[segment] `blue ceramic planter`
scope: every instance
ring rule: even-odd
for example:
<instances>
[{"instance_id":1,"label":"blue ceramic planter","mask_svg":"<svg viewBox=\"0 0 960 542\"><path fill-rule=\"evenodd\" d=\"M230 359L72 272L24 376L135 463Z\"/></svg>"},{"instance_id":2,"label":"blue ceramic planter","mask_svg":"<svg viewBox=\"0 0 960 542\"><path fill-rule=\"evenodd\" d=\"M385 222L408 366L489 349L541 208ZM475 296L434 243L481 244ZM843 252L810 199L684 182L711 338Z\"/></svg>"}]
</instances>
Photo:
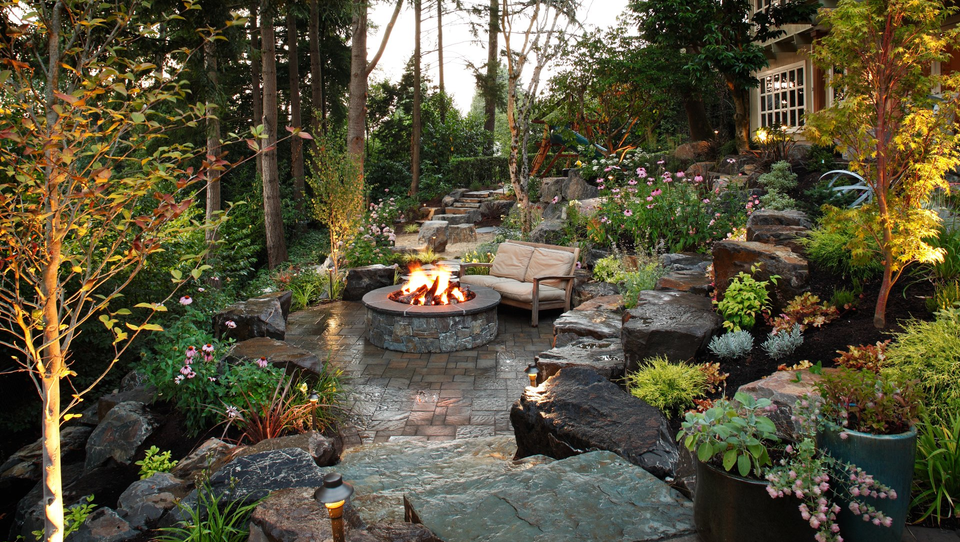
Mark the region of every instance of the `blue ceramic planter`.
<instances>
[{"instance_id":1,"label":"blue ceramic planter","mask_svg":"<svg viewBox=\"0 0 960 542\"><path fill-rule=\"evenodd\" d=\"M842 508L838 521L844 541L853 542L900 542L910 504L910 495L914 465L917 431L913 428L907 432L895 435L876 435L854 431L846 431L848 437L842 440L837 431L824 431L817 435L818 446L836 459L858 466L879 481L895 490L898 498L893 500L865 498L860 499L892 518L894 524L889 528L863 521L862 517L851 512L846 501L839 502Z\"/></svg>"}]
</instances>

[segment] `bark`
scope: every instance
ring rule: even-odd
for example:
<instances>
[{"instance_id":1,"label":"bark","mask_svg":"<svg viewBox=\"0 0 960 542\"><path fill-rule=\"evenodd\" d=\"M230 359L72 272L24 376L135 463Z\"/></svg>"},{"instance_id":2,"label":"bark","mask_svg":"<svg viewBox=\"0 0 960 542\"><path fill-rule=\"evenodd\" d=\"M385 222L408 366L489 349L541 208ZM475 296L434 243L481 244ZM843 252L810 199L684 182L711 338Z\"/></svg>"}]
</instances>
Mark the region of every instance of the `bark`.
<instances>
[{"instance_id":1,"label":"bark","mask_svg":"<svg viewBox=\"0 0 960 542\"><path fill-rule=\"evenodd\" d=\"M421 114L421 103L422 99L421 84L421 0L414 0L415 24L414 78L414 87L412 117L411 150L411 170L412 180L409 195L413 196L417 194L420 174L420 143L422 127Z\"/></svg>"},{"instance_id":2,"label":"bark","mask_svg":"<svg viewBox=\"0 0 960 542\"><path fill-rule=\"evenodd\" d=\"M291 115L290 121L293 128L302 129L300 95L298 40L298 34L293 6L288 5L286 14L288 50L290 99ZM303 140L299 137L295 136L290 139L291 143L291 150L292 172L294 184L294 200L299 216L303 216L304 211L303 202L303 196L305 189L304 158L302 148Z\"/></svg>"},{"instance_id":3,"label":"bark","mask_svg":"<svg viewBox=\"0 0 960 542\"><path fill-rule=\"evenodd\" d=\"M499 0L490 0L490 16L488 28L488 52L487 69L485 78L484 107L484 130L488 132L489 146L485 150L487 155L493 155L497 95L496 86L498 65L498 36L500 31L499 22Z\"/></svg>"},{"instance_id":4,"label":"bark","mask_svg":"<svg viewBox=\"0 0 960 542\"><path fill-rule=\"evenodd\" d=\"M739 152L744 153L749 150L750 136L750 102L749 89L741 87L732 82L728 81L727 85L731 92L731 96L733 100L735 109L734 116L734 127L736 144Z\"/></svg>"},{"instance_id":5,"label":"bark","mask_svg":"<svg viewBox=\"0 0 960 542\"><path fill-rule=\"evenodd\" d=\"M314 135L319 134L325 117L321 56L320 33L320 15L319 0L311 0L310 7L309 37L310 49L311 91L312 111L311 116Z\"/></svg>"},{"instance_id":6,"label":"bark","mask_svg":"<svg viewBox=\"0 0 960 542\"><path fill-rule=\"evenodd\" d=\"M690 137L692 141L703 141L713 139L714 135L713 131L708 119L703 101L701 97L691 94L684 95L684 106L690 131Z\"/></svg>"},{"instance_id":7,"label":"bark","mask_svg":"<svg viewBox=\"0 0 960 542\"><path fill-rule=\"evenodd\" d=\"M442 15L443 11L442 0L437 0L437 11L438 47L438 61L439 83L439 92L443 98L440 104L440 115L441 123L445 123L446 117L446 100L444 80L443 40L443 34Z\"/></svg>"},{"instance_id":8,"label":"bark","mask_svg":"<svg viewBox=\"0 0 960 542\"><path fill-rule=\"evenodd\" d=\"M261 29L262 51L263 99L263 118L264 132L266 136L262 172L264 207L264 215L269 268L273 269L288 258L284 235L280 197L277 149L277 122L278 116L276 58L276 43L273 23L271 0L260 0L262 22Z\"/></svg>"},{"instance_id":9,"label":"bark","mask_svg":"<svg viewBox=\"0 0 960 542\"><path fill-rule=\"evenodd\" d=\"M207 79L206 122L206 152L208 156L219 157L221 150L221 133L219 117L219 111L216 98L218 94L218 66L216 54L216 42L211 39L204 42L204 57ZM211 252L217 240L217 231L209 226L214 220L216 215L221 209L221 171L217 168L211 168L207 171L206 204L206 220L208 228L205 232L205 238Z\"/></svg>"},{"instance_id":10,"label":"bark","mask_svg":"<svg viewBox=\"0 0 960 542\"><path fill-rule=\"evenodd\" d=\"M250 22L251 26L250 37L252 94L253 113L252 122L254 125L258 125L262 122L263 112L263 108L261 83L262 79L261 70L260 31L258 25L258 0L252 0L250 7ZM263 154L257 153L255 160L258 174L262 174L263 168Z\"/></svg>"},{"instance_id":11,"label":"bark","mask_svg":"<svg viewBox=\"0 0 960 542\"><path fill-rule=\"evenodd\" d=\"M55 146L51 145L45 151L47 164L45 174L49 199L46 203L47 216L45 220L46 240L49 251L49 260L43 271L42 287L44 300L42 309L45 323L43 334L46 347L42 349L43 358L38 367L41 379L43 449L42 454L44 513L44 536L46 541L59 542L63 541L63 510L62 473L60 451L60 394L59 383L64 366L60 340L58 302L60 298L58 273L62 260L60 236L61 228L58 217L59 176L54 173L52 164L56 163ZM53 131L59 116L54 107L57 102L54 92L59 86L60 54L59 50L61 18L64 7L60 0L52 6L48 39L48 61L45 94L46 104L46 130Z\"/></svg>"}]
</instances>

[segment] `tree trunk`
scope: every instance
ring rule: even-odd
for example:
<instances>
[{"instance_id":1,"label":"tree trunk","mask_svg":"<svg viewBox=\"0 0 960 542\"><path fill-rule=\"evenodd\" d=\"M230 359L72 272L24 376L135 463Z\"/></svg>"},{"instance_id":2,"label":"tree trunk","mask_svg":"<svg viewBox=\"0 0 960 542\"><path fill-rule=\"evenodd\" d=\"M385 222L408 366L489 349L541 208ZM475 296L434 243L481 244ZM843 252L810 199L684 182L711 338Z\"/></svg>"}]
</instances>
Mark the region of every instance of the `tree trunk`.
<instances>
[{"instance_id":1,"label":"tree trunk","mask_svg":"<svg viewBox=\"0 0 960 542\"><path fill-rule=\"evenodd\" d=\"M260 32L258 26L258 0L252 0L250 7L250 22L251 26L250 37L252 93L253 112L252 123L256 126L262 122L263 112L263 108L261 84L262 77L261 70ZM263 157L262 153L258 153L255 158L256 162L257 173L262 175L263 167Z\"/></svg>"},{"instance_id":2,"label":"tree trunk","mask_svg":"<svg viewBox=\"0 0 960 542\"><path fill-rule=\"evenodd\" d=\"M312 128L316 137L320 132L320 128L323 123L325 115L323 92L320 35L320 15L319 0L310 0L310 19L309 36L310 48L311 92L312 110L310 118L312 119Z\"/></svg>"},{"instance_id":3,"label":"tree trunk","mask_svg":"<svg viewBox=\"0 0 960 542\"><path fill-rule=\"evenodd\" d=\"M437 0L438 36L438 61L439 83L439 91L442 97L440 105L440 120L443 125L446 120L446 100L444 80L443 40L442 25L442 12L443 14L442 0Z\"/></svg>"},{"instance_id":4,"label":"tree trunk","mask_svg":"<svg viewBox=\"0 0 960 542\"><path fill-rule=\"evenodd\" d=\"M347 130L347 152L356 163L362 176L363 167L365 132L367 78L366 45L367 35L367 6L366 1L355 2L352 27L351 64L349 87L349 104Z\"/></svg>"},{"instance_id":5,"label":"tree trunk","mask_svg":"<svg viewBox=\"0 0 960 542\"><path fill-rule=\"evenodd\" d=\"M494 150L496 105L497 101L497 74L499 65L498 60L498 35L500 31L499 22L499 0L490 0L490 16L488 28L488 55L484 94L484 114L485 118L484 129L488 134L489 144L484 153L491 156Z\"/></svg>"},{"instance_id":6,"label":"tree trunk","mask_svg":"<svg viewBox=\"0 0 960 542\"><path fill-rule=\"evenodd\" d=\"M288 4L286 17L289 64L289 78L291 117L290 121L292 126L297 129L302 129L300 98L299 59L297 42L298 36L294 7ZM294 200L299 216L304 216L303 196L305 189L304 160L302 149L302 138L295 136L290 139L291 143L291 150L292 172L294 184Z\"/></svg>"},{"instance_id":7,"label":"tree trunk","mask_svg":"<svg viewBox=\"0 0 960 542\"><path fill-rule=\"evenodd\" d=\"M737 148L739 152L744 153L749 150L750 140L750 104L749 89L740 87L731 81L727 81L728 90L730 90L735 109L734 116L734 129Z\"/></svg>"},{"instance_id":8,"label":"tree trunk","mask_svg":"<svg viewBox=\"0 0 960 542\"><path fill-rule=\"evenodd\" d=\"M692 141L700 141L711 140L714 136L713 131L708 119L702 98L693 94L684 94L684 106L690 131L690 137Z\"/></svg>"},{"instance_id":9,"label":"tree trunk","mask_svg":"<svg viewBox=\"0 0 960 542\"><path fill-rule=\"evenodd\" d=\"M263 93L263 124L266 137L262 171L265 227L269 269L273 269L287 259L280 198L277 150L277 124L278 116L276 58L276 44L272 12L271 0L261 0L261 17Z\"/></svg>"},{"instance_id":10,"label":"tree trunk","mask_svg":"<svg viewBox=\"0 0 960 542\"><path fill-rule=\"evenodd\" d=\"M412 177L409 195L413 196L417 194L420 174L420 143L422 127L421 114L422 89L421 82L421 0L414 0L415 26L414 76L414 86L412 116L411 151L411 173Z\"/></svg>"},{"instance_id":11,"label":"tree trunk","mask_svg":"<svg viewBox=\"0 0 960 542\"><path fill-rule=\"evenodd\" d=\"M218 66L216 54L216 42L211 39L204 42L204 57L207 79L206 112L206 154L217 159L221 152L221 136L218 101ZM208 227L205 231L205 239L211 252L215 247L217 236L216 230L209 226L214 220L216 215L221 209L221 188L220 183L221 173L218 168L209 168L207 172L206 203L206 220Z\"/></svg>"}]
</instances>

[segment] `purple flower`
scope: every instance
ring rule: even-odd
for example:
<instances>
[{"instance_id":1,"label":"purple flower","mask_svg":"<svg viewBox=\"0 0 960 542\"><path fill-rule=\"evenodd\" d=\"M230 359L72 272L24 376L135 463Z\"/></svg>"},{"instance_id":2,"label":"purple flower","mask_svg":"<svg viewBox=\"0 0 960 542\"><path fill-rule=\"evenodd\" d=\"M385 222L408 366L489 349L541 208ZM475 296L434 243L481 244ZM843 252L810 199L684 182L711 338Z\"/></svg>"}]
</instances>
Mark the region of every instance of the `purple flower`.
<instances>
[{"instance_id":1,"label":"purple flower","mask_svg":"<svg viewBox=\"0 0 960 542\"><path fill-rule=\"evenodd\" d=\"M631 211L633 210L627 209L624 211L624 215L628 217L632 216L633 212Z\"/></svg>"},{"instance_id":2,"label":"purple flower","mask_svg":"<svg viewBox=\"0 0 960 542\"><path fill-rule=\"evenodd\" d=\"M184 295L179 299L179 303L184 306L189 305L193 302L193 299L188 295Z\"/></svg>"},{"instance_id":3,"label":"purple flower","mask_svg":"<svg viewBox=\"0 0 960 542\"><path fill-rule=\"evenodd\" d=\"M228 320L225 322L225 326L230 329L234 329L238 326L237 325L233 320Z\"/></svg>"},{"instance_id":4,"label":"purple flower","mask_svg":"<svg viewBox=\"0 0 960 542\"><path fill-rule=\"evenodd\" d=\"M676 173L676 177L679 178L684 178L685 176L685 172L681 171L680 171Z\"/></svg>"},{"instance_id":5,"label":"purple flower","mask_svg":"<svg viewBox=\"0 0 960 542\"><path fill-rule=\"evenodd\" d=\"M266 368L268 364L266 357L260 357L257 361L257 365L261 368Z\"/></svg>"}]
</instances>

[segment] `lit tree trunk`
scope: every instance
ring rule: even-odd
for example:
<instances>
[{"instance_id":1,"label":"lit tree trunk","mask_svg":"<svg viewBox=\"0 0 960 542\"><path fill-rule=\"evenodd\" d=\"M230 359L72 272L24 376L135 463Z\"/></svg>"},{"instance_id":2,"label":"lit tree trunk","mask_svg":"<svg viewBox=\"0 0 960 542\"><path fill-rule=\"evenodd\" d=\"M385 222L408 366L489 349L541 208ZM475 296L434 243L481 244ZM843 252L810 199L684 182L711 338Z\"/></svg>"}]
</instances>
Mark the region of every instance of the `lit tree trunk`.
<instances>
[{"instance_id":1,"label":"lit tree trunk","mask_svg":"<svg viewBox=\"0 0 960 542\"><path fill-rule=\"evenodd\" d=\"M299 59L297 42L298 37L294 7L288 3L286 16L289 65L289 84L290 90L291 124L294 128L302 129L300 100ZM303 195L305 190L304 163L302 148L302 139L298 137L291 137L291 148L292 172L294 184L294 199L299 215L302 216L304 211L303 202Z\"/></svg>"},{"instance_id":2,"label":"lit tree trunk","mask_svg":"<svg viewBox=\"0 0 960 542\"><path fill-rule=\"evenodd\" d=\"M422 127L421 114L421 17L421 0L413 0L414 4L415 22L414 80L414 86L412 116L411 151L411 173L412 177L409 195L413 196L417 193L420 174L420 143Z\"/></svg>"},{"instance_id":3,"label":"lit tree trunk","mask_svg":"<svg viewBox=\"0 0 960 542\"><path fill-rule=\"evenodd\" d=\"M498 36L500 31L499 22L499 0L490 0L489 10L490 14L488 29L488 55L484 94L484 130L488 132L489 146L485 151L489 156L493 154L493 145L494 141L497 94L496 86L498 67Z\"/></svg>"},{"instance_id":4,"label":"lit tree trunk","mask_svg":"<svg viewBox=\"0 0 960 542\"><path fill-rule=\"evenodd\" d=\"M260 8L262 20L261 27L263 91L263 122L266 138L264 144L262 178L263 184L264 216L269 268L273 269L287 259L280 198L277 150L277 124L278 116L277 93L276 42L273 22L271 0L261 0Z\"/></svg>"},{"instance_id":5,"label":"lit tree trunk","mask_svg":"<svg viewBox=\"0 0 960 542\"><path fill-rule=\"evenodd\" d=\"M734 117L734 124L735 138L738 151L742 153L749 150L750 136L750 106L749 89L743 88L737 85L732 81L728 79L727 86L730 91L735 108ZM713 137L712 132L706 139Z\"/></svg>"},{"instance_id":6,"label":"lit tree trunk","mask_svg":"<svg viewBox=\"0 0 960 542\"><path fill-rule=\"evenodd\" d=\"M258 26L258 0L252 0L250 7L250 22L251 26L250 35L251 63L252 95L253 112L252 121L254 125L258 125L262 122L263 112L263 108L261 83L262 79L261 70L260 32ZM255 158L257 173L262 175L263 167L263 154L258 152Z\"/></svg>"},{"instance_id":7,"label":"lit tree trunk","mask_svg":"<svg viewBox=\"0 0 960 542\"><path fill-rule=\"evenodd\" d=\"M62 261L58 214L59 177L54 175L53 166L57 159L54 148L50 146L45 151L47 193L51 195L45 206L47 214L45 231L49 252L47 266L42 270L43 310L45 325L43 332L44 340L47 344L43 351L42 363L38 368L41 377L42 421L43 447L42 454L44 513L44 539L51 542L63 542L63 510L62 473L60 449L60 394L59 383L64 366L60 340L58 301L60 297L58 273ZM59 116L54 106L58 103L54 93L59 86L60 54L60 32L63 3L57 0L52 9L47 44L49 56L45 89L47 130L53 130Z\"/></svg>"},{"instance_id":8,"label":"lit tree trunk","mask_svg":"<svg viewBox=\"0 0 960 542\"><path fill-rule=\"evenodd\" d=\"M311 0L310 5L309 39L310 47L311 93L312 106L313 110L311 114L312 126L316 136L320 132L320 128L323 123L325 115L322 74L320 35L320 15L319 0Z\"/></svg>"},{"instance_id":9,"label":"lit tree trunk","mask_svg":"<svg viewBox=\"0 0 960 542\"><path fill-rule=\"evenodd\" d=\"M221 134L219 116L219 109L217 104L218 88L218 68L216 54L216 43L212 38L204 42L204 57L207 79L206 120L206 152L208 156L219 157L221 145ZM219 168L210 168L208 171L206 193L206 219L208 226L215 220L215 214L221 210L221 193L220 180L221 176ZM209 227L205 233L205 238L211 250L217 240L216 230Z\"/></svg>"},{"instance_id":10,"label":"lit tree trunk","mask_svg":"<svg viewBox=\"0 0 960 542\"><path fill-rule=\"evenodd\" d=\"M444 80L443 40L442 25L442 15L443 11L442 0L437 0L437 11L438 47L438 61L439 83L439 92L443 98L440 104L440 117L441 123L445 123L446 117L446 100ZM419 38L419 30L417 33Z\"/></svg>"}]
</instances>

